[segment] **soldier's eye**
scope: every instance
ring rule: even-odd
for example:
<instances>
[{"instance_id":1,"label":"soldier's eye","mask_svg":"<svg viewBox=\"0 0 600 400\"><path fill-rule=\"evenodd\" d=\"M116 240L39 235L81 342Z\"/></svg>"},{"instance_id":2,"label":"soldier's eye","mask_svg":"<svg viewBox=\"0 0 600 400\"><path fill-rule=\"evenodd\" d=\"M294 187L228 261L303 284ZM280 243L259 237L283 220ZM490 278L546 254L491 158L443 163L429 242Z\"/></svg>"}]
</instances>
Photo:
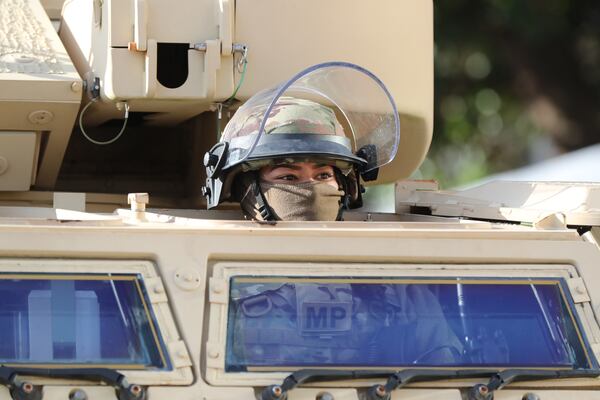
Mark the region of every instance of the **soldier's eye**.
<instances>
[{"instance_id":1,"label":"soldier's eye","mask_svg":"<svg viewBox=\"0 0 600 400\"><path fill-rule=\"evenodd\" d=\"M317 179L320 180L329 180L333 178L333 174L329 172L322 172L317 175Z\"/></svg>"},{"instance_id":2,"label":"soldier's eye","mask_svg":"<svg viewBox=\"0 0 600 400\"><path fill-rule=\"evenodd\" d=\"M279 180L292 181L297 179L298 178L294 175L288 174L289 175L285 175L279 176L275 179Z\"/></svg>"}]
</instances>

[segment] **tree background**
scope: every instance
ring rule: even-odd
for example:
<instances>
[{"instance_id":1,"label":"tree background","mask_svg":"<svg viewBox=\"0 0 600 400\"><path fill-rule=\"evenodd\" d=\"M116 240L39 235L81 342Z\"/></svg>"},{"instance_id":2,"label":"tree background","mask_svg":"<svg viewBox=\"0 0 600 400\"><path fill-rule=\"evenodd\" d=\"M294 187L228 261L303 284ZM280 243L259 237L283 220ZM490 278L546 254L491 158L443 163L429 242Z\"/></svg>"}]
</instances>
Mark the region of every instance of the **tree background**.
<instances>
[{"instance_id":1,"label":"tree background","mask_svg":"<svg viewBox=\"0 0 600 400\"><path fill-rule=\"evenodd\" d=\"M443 188L457 186L491 174L539 161L562 153L600 142L600 2L588 0L437 0L435 4L435 112L433 143L427 158L416 177L438 180Z\"/></svg>"}]
</instances>

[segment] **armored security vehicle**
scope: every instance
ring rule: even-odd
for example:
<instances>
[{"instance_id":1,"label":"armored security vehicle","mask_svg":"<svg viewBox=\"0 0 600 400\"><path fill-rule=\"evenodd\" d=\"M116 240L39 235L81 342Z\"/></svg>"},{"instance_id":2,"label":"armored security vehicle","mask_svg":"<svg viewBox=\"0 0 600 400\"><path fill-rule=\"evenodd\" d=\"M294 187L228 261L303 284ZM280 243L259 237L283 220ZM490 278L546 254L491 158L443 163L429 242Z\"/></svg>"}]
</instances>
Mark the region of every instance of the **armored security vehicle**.
<instances>
[{"instance_id":1,"label":"armored security vehicle","mask_svg":"<svg viewBox=\"0 0 600 400\"><path fill-rule=\"evenodd\" d=\"M600 349L600 184L494 182L462 192L440 191L433 181L407 181L423 160L431 141L433 102L433 3L425 0L326 0L177 0L0 0L0 399L338 399L600 399ZM215 193L228 189L214 175L229 160L221 160L224 127L251 104L264 106L259 134L231 155L240 166L262 142L260 136L272 108L288 89L334 106L353 149L368 165L361 173L366 184L395 182L395 213L346 210L343 221L259 223L244 219L237 204L214 202Z\"/></svg>"}]
</instances>

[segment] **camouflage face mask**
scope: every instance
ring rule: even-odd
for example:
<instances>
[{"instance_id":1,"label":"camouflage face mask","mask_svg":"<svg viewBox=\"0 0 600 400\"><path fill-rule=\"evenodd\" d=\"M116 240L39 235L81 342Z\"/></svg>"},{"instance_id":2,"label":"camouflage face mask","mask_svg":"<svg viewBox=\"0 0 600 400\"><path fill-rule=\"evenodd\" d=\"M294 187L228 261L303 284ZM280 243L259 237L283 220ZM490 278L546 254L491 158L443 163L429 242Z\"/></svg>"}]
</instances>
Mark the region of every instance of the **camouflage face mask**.
<instances>
[{"instance_id":1,"label":"camouflage face mask","mask_svg":"<svg viewBox=\"0 0 600 400\"><path fill-rule=\"evenodd\" d=\"M269 183L262 181L260 187L265 199L273 212L277 220L288 221L334 221L338 218L343 191L323 182L311 182L296 184Z\"/></svg>"}]
</instances>

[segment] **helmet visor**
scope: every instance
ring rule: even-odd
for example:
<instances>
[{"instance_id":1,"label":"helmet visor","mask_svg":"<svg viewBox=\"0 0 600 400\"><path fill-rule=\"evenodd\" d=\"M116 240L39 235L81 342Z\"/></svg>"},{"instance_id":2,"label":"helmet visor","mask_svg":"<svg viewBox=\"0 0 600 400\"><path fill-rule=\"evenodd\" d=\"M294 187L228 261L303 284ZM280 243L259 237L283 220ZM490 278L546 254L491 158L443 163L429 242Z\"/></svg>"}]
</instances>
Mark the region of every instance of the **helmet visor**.
<instances>
[{"instance_id":1,"label":"helmet visor","mask_svg":"<svg viewBox=\"0 0 600 400\"><path fill-rule=\"evenodd\" d=\"M268 128L270 120L276 117L278 104L289 96L317 102L333 109L347 136L353 153L363 160L362 169L367 172L391 162L396 154L400 138L400 124L396 106L387 88L377 77L367 70L354 64L342 62L329 62L310 67L302 71L287 81L275 87L261 91L248 100L235 114L228 124L221 139L230 143L227 165L229 167L259 156L260 142L266 142L270 133ZM315 156L331 154L328 148L331 144L328 140L323 140L323 149L312 149ZM293 154L295 150L287 148L288 154Z\"/></svg>"}]
</instances>

